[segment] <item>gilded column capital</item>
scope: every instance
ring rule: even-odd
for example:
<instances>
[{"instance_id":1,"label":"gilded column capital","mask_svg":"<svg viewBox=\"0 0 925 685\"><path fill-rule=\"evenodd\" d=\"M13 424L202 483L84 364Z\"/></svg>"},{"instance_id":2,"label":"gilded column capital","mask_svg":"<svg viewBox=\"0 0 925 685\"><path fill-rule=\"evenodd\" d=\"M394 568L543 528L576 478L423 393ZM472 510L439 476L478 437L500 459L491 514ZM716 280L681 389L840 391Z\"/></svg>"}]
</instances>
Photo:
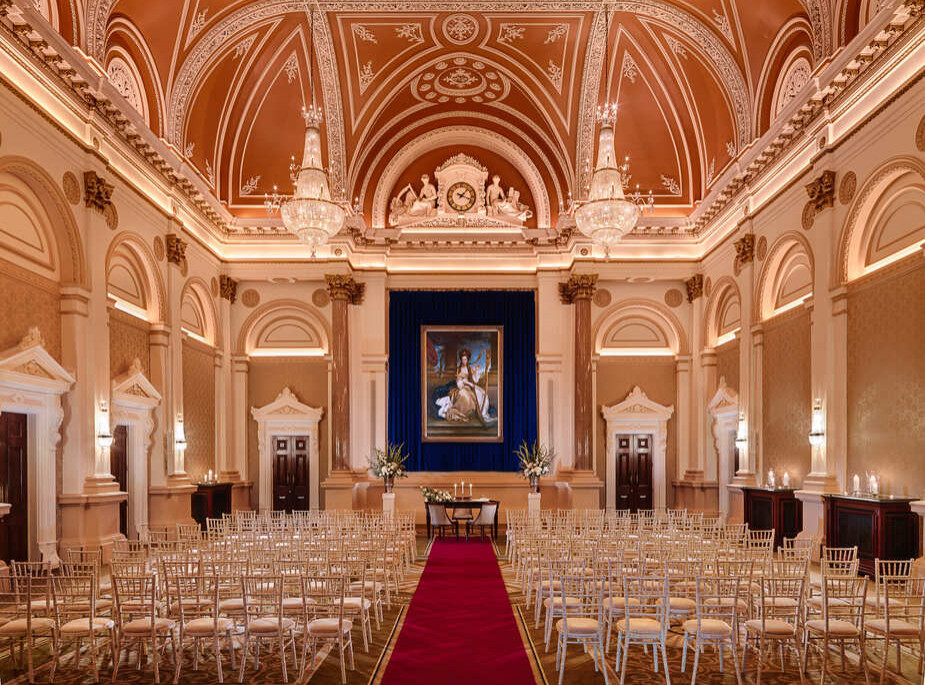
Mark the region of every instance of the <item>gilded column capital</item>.
<instances>
[{"instance_id":1,"label":"gilded column capital","mask_svg":"<svg viewBox=\"0 0 925 685\"><path fill-rule=\"evenodd\" d=\"M351 275L327 274L325 277L328 292L332 300L345 300L350 304L358 305L362 304L365 294L365 283L357 282Z\"/></svg>"},{"instance_id":2,"label":"gilded column capital","mask_svg":"<svg viewBox=\"0 0 925 685\"><path fill-rule=\"evenodd\" d=\"M225 299L227 299L232 305L236 300L237 294L237 281L224 274L219 276L220 296Z\"/></svg>"},{"instance_id":3,"label":"gilded column capital","mask_svg":"<svg viewBox=\"0 0 925 685\"><path fill-rule=\"evenodd\" d=\"M747 233L734 243L736 252L735 263L736 268L743 265L754 261L755 257L755 234L751 233Z\"/></svg>"},{"instance_id":4,"label":"gilded column capital","mask_svg":"<svg viewBox=\"0 0 925 685\"><path fill-rule=\"evenodd\" d=\"M691 303L695 300L703 295L704 285L704 278L702 274L696 274L685 281L687 293L687 300Z\"/></svg>"},{"instance_id":5,"label":"gilded column capital","mask_svg":"<svg viewBox=\"0 0 925 685\"><path fill-rule=\"evenodd\" d=\"M86 171L84 174L84 197L85 205L95 209L100 212L105 212L112 202L111 198L114 186L93 171Z\"/></svg>"},{"instance_id":6,"label":"gilded column capital","mask_svg":"<svg viewBox=\"0 0 925 685\"><path fill-rule=\"evenodd\" d=\"M166 254L167 261L178 266L182 269L186 263L186 254L187 242L183 240L176 234L170 233L165 236Z\"/></svg>"},{"instance_id":7,"label":"gilded column capital","mask_svg":"<svg viewBox=\"0 0 925 685\"><path fill-rule=\"evenodd\" d=\"M571 304L578 300L585 299L590 299L594 294L597 288L598 274L573 274L565 283L559 283L559 291L560 299L563 304Z\"/></svg>"}]
</instances>

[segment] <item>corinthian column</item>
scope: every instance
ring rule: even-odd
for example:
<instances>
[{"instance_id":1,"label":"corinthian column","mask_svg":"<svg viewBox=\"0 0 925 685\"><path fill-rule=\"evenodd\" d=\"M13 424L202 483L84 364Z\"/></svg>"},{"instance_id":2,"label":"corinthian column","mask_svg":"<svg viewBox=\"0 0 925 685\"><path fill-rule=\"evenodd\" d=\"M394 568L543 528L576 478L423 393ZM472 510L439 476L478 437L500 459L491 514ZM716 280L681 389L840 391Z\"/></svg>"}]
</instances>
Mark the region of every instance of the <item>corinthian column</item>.
<instances>
[{"instance_id":1,"label":"corinthian column","mask_svg":"<svg viewBox=\"0 0 925 685\"><path fill-rule=\"evenodd\" d=\"M592 370L591 309L591 299L597 287L598 275L594 274L571 275L567 282L559 284L560 298L564 304L575 304L575 345L574 349L575 369L574 432L575 442L574 465L575 471L591 471L593 467L592 445L593 441Z\"/></svg>"},{"instance_id":2,"label":"corinthian column","mask_svg":"<svg viewBox=\"0 0 925 685\"><path fill-rule=\"evenodd\" d=\"M349 471L351 463L349 448L350 422L349 385L350 381L349 358L350 354L348 316L348 304L361 305L365 292L365 284L356 282L350 275L325 275L327 286L332 302L332 386L331 399L332 443L333 447L332 464L332 471Z\"/></svg>"}]
</instances>

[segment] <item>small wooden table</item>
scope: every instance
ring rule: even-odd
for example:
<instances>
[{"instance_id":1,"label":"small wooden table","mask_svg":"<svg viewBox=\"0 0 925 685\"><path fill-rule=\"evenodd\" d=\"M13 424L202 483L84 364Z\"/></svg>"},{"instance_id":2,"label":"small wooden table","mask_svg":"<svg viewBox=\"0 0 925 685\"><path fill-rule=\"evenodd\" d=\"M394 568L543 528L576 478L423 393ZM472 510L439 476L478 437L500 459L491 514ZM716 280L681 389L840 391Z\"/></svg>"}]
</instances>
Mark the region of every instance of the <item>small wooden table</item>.
<instances>
[{"instance_id":1,"label":"small wooden table","mask_svg":"<svg viewBox=\"0 0 925 685\"><path fill-rule=\"evenodd\" d=\"M910 503L917 498L864 495L828 494L822 496L825 502L825 518L826 544L831 547L858 547L859 572L873 576L875 572L875 559L888 560L901 560L919 557L918 515L911 511Z\"/></svg>"},{"instance_id":2,"label":"small wooden table","mask_svg":"<svg viewBox=\"0 0 925 685\"><path fill-rule=\"evenodd\" d=\"M221 483L197 483L197 490L192 494L191 503L191 516L200 525L203 531L207 529L206 518L222 518L223 514L231 512L231 505L232 483L228 482Z\"/></svg>"},{"instance_id":3,"label":"small wooden table","mask_svg":"<svg viewBox=\"0 0 925 685\"><path fill-rule=\"evenodd\" d=\"M499 500L452 500L441 504L448 509L478 509L481 511L482 506L488 504L494 504L498 505L495 511L495 515L492 525L492 537L497 539L498 533L498 527L500 504ZM432 528L431 524L429 507L425 504L427 530L427 537L430 538Z\"/></svg>"},{"instance_id":4,"label":"small wooden table","mask_svg":"<svg viewBox=\"0 0 925 685\"><path fill-rule=\"evenodd\" d=\"M795 498L793 488L771 488L747 486L742 488L744 496L744 518L750 530L775 530L774 549L782 546L784 537L792 538L802 531L802 502Z\"/></svg>"}]
</instances>

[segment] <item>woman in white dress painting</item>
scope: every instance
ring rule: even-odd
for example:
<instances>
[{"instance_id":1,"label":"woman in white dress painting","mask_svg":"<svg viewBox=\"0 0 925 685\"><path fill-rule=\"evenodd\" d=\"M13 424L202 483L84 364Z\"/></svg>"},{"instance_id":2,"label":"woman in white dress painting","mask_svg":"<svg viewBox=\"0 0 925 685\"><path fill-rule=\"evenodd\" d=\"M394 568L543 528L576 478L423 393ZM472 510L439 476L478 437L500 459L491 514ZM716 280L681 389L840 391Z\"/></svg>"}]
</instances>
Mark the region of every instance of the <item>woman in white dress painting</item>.
<instances>
[{"instance_id":1,"label":"woman in white dress painting","mask_svg":"<svg viewBox=\"0 0 925 685\"><path fill-rule=\"evenodd\" d=\"M457 422L471 422L476 421L484 425L490 425L496 422L497 418L493 416L486 391L479 384L481 375L477 366L470 365L471 351L467 348L463 348L458 356L460 360L456 370L455 384L450 383L443 387L448 389L445 395L439 392L435 402L438 408L438 416L448 421ZM482 355L487 355L488 351L484 349Z\"/></svg>"}]
</instances>

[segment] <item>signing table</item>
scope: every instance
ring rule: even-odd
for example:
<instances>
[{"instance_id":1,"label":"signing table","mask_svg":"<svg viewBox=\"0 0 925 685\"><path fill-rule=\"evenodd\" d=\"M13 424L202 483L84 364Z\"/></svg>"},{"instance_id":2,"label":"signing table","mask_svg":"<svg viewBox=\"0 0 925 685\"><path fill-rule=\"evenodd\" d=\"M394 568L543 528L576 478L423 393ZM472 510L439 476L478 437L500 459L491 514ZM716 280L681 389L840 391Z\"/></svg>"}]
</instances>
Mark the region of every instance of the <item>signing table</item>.
<instances>
[{"instance_id":1,"label":"signing table","mask_svg":"<svg viewBox=\"0 0 925 685\"><path fill-rule=\"evenodd\" d=\"M493 504L497 505L492 526L492 537L497 539L498 533L498 526L500 506L500 501L486 498L479 499L455 499L441 504L448 510L463 509L476 509L480 512L483 505ZM431 534L431 523L429 507L425 505L427 529L427 537L430 538ZM449 510L447 514L451 519L452 517ZM478 518L476 514L475 518Z\"/></svg>"}]
</instances>

